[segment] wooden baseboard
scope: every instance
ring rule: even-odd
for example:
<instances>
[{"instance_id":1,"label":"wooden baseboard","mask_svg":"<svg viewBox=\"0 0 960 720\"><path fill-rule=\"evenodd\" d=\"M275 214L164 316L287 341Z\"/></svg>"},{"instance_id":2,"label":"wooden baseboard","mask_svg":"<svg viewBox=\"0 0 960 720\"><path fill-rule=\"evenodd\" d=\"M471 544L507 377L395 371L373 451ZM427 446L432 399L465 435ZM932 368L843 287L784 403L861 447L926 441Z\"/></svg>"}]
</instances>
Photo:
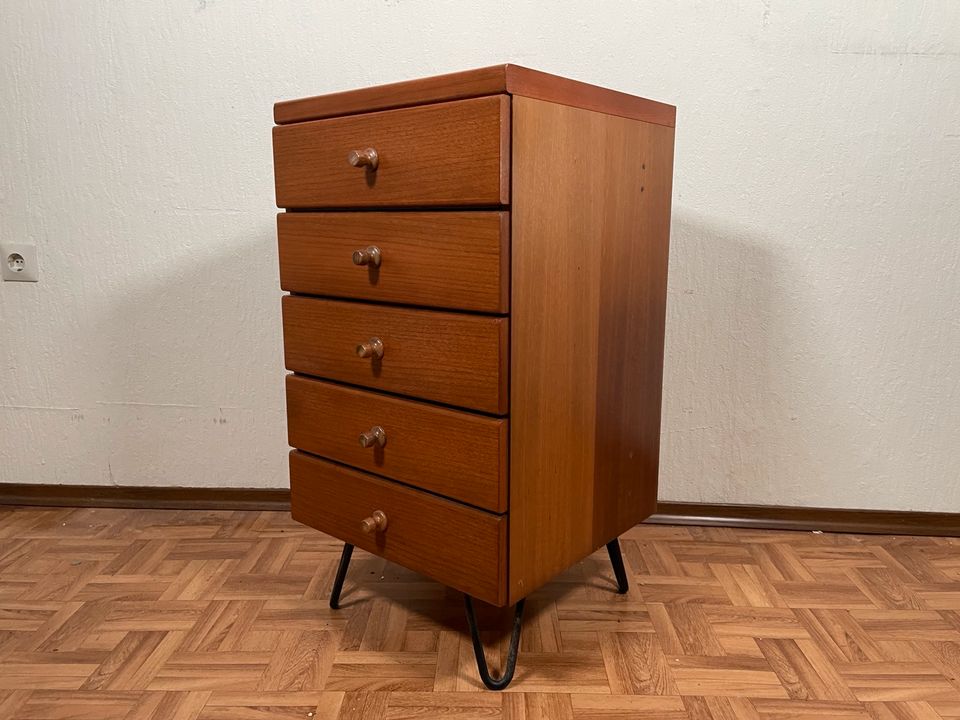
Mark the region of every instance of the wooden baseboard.
<instances>
[{"instance_id":1,"label":"wooden baseboard","mask_svg":"<svg viewBox=\"0 0 960 720\"><path fill-rule=\"evenodd\" d=\"M0 505L71 507L151 508L156 509L251 510L288 511L290 506L290 489L246 488L150 487L68 485L0 484Z\"/></svg>"},{"instance_id":2,"label":"wooden baseboard","mask_svg":"<svg viewBox=\"0 0 960 720\"><path fill-rule=\"evenodd\" d=\"M871 534L950 536L960 536L960 513L945 513L780 506L666 502L659 502L657 513L645 522L656 524L709 526L762 529L770 529Z\"/></svg>"},{"instance_id":3,"label":"wooden baseboard","mask_svg":"<svg viewBox=\"0 0 960 720\"><path fill-rule=\"evenodd\" d=\"M659 524L834 532L869 534L960 536L960 513L941 513L725 504L660 502L657 513L648 519L646 523ZM0 484L0 505L76 507L153 508L159 509L254 510L289 511L290 495L288 489L167 487L132 487L61 485Z\"/></svg>"}]
</instances>

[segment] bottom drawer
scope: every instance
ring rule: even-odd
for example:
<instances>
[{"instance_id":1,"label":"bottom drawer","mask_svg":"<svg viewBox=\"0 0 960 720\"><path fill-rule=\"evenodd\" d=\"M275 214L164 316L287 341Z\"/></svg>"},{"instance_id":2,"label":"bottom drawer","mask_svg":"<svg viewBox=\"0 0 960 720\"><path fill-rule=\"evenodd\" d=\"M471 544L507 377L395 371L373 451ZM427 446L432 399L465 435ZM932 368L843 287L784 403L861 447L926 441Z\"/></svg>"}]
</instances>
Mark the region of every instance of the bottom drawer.
<instances>
[{"instance_id":1,"label":"bottom drawer","mask_svg":"<svg viewBox=\"0 0 960 720\"><path fill-rule=\"evenodd\" d=\"M295 451L290 453L291 510L294 519L398 564L426 575L481 600L500 606L506 604L506 518L478 510ZM386 519L385 528L364 532L364 520L375 518L374 511L380 511Z\"/></svg>"}]
</instances>

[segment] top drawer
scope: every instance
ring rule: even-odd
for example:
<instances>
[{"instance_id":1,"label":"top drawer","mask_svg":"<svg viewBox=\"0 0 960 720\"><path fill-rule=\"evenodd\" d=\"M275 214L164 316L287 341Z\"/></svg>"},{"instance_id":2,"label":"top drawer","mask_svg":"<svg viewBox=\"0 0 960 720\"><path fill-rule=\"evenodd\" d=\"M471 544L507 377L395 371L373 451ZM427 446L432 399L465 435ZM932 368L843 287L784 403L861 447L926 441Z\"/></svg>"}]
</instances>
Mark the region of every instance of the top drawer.
<instances>
[{"instance_id":1,"label":"top drawer","mask_svg":"<svg viewBox=\"0 0 960 720\"><path fill-rule=\"evenodd\" d=\"M316 207L496 205L509 202L510 96L498 95L451 102L273 127L273 139L277 204L281 207ZM351 161L364 162L350 155L355 151L362 153L374 149L377 162L354 166Z\"/></svg>"}]
</instances>

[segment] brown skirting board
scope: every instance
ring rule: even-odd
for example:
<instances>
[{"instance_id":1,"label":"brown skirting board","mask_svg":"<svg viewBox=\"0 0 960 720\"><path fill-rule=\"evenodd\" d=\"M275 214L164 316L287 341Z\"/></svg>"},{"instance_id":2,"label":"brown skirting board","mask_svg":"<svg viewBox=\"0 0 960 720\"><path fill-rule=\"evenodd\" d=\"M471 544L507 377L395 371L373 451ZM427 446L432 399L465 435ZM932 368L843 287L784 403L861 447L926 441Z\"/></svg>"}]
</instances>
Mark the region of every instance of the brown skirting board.
<instances>
[{"instance_id":1,"label":"brown skirting board","mask_svg":"<svg viewBox=\"0 0 960 720\"><path fill-rule=\"evenodd\" d=\"M0 484L0 505L19 505L69 507L102 507L125 508L239 510L265 510L288 511L290 504L290 489L242 488L153 487L19 484Z\"/></svg>"},{"instance_id":2,"label":"brown skirting board","mask_svg":"<svg viewBox=\"0 0 960 720\"><path fill-rule=\"evenodd\" d=\"M830 532L906 535L960 536L960 513L946 513L829 508L669 502L659 502L657 514L648 519L647 523Z\"/></svg>"},{"instance_id":3,"label":"brown skirting board","mask_svg":"<svg viewBox=\"0 0 960 720\"><path fill-rule=\"evenodd\" d=\"M960 536L960 513L945 513L723 504L660 502L657 513L645 521L654 524L690 525L763 529L910 535ZM0 484L0 505L58 506L178 509L256 510L288 511L290 494L288 489L165 487L134 487L58 485Z\"/></svg>"}]
</instances>

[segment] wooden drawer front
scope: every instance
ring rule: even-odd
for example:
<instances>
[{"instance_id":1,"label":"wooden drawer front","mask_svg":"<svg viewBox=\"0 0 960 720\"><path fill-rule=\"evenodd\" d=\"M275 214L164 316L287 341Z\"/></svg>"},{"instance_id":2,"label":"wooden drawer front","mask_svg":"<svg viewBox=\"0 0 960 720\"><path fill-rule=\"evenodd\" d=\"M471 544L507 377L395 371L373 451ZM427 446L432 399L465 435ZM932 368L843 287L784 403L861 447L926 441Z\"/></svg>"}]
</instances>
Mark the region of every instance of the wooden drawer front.
<instances>
[{"instance_id":1,"label":"wooden drawer front","mask_svg":"<svg viewBox=\"0 0 960 720\"><path fill-rule=\"evenodd\" d=\"M507 409L506 389L508 328L507 319L427 310L409 309L285 295L282 302L286 368L293 371L497 414L505 414ZM383 356L380 360L358 357L357 345L375 338L382 342Z\"/></svg>"},{"instance_id":2,"label":"wooden drawer front","mask_svg":"<svg viewBox=\"0 0 960 720\"><path fill-rule=\"evenodd\" d=\"M274 127L273 134L277 205L281 207L327 207L441 205L495 205L509 202L509 96L500 95ZM352 166L347 158L351 151L375 148L379 160L376 170Z\"/></svg>"},{"instance_id":3,"label":"wooden drawer front","mask_svg":"<svg viewBox=\"0 0 960 720\"><path fill-rule=\"evenodd\" d=\"M291 446L496 512L506 511L507 421L447 409L411 400L400 399L289 374L286 385L289 442ZM362 447L359 441L360 434L381 427L386 440L383 446Z\"/></svg>"},{"instance_id":4,"label":"wooden drawer front","mask_svg":"<svg viewBox=\"0 0 960 720\"><path fill-rule=\"evenodd\" d=\"M508 312L509 284L509 213L492 211L446 212L282 213L278 215L280 277L282 289L292 292L499 313ZM352 258L355 251L362 251L371 246L380 250L380 265L355 265Z\"/></svg>"},{"instance_id":5,"label":"wooden drawer front","mask_svg":"<svg viewBox=\"0 0 960 720\"><path fill-rule=\"evenodd\" d=\"M292 516L298 521L490 603L500 605L505 603L506 516L494 515L297 452L291 452L290 461ZM365 533L360 524L377 509L386 515L387 529Z\"/></svg>"}]
</instances>

